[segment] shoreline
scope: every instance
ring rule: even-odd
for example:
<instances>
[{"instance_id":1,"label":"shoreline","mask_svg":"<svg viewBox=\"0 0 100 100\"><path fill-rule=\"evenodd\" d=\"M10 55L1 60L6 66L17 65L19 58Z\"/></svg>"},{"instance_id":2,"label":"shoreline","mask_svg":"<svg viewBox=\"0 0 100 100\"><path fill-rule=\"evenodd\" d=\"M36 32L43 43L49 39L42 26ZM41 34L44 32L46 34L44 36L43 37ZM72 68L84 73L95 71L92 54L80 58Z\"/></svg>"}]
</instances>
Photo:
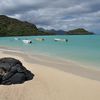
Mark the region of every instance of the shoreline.
<instances>
[{"instance_id":1,"label":"shoreline","mask_svg":"<svg viewBox=\"0 0 100 100\"><path fill-rule=\"evenodd\" d=\"M33 79L29 81L24 82L23 84L9 85L10 86L2 85L0 87L0 99L3 100L100 100L100 87L99 74L97 77L99 79L96 79L97 71L93 71L88 69L79 68L81 67L70 62L66 62L55 59L56 60L41 56L38 55L37 57L36 55L32 56L23 53L8 51L2 51L4 50L0 51L0 58L5 57L12 57L21 61L23 65L35 75ZM88 77L84 75L86 75L87 73ZM82 77L82 72L83 72L83 76ZM94 74L94 78L93 76Z\"/></svg>"},{"instance_id":2,"label":"shoreline","mask_svg":"<svg viewBox=\"0 0 100 100\"><path fill-rule=\"evenodd\" d=\"M17 53L17 52L28 55L37 57L41 58L39 57L47 58L48 59L49 57L50 60L55 61L55 60L58 61L56 60L63 62L64 64L67 60L67 62L72 63L81 67L87 69L98 71L100 71L100 67L99 69L98 65L94 65L83 62L78 61L70 59L71 58L67 59L69 58L66 59L61 57L55 56L56 57L53 56L40 53L36 54L38 53L34 54L36 53L33 54L29 52L28 54L28 51L24 51L18 48L9 47L1 46L0 45L0 50L3 51L9 51ZM46 60L47 59L45 59L45 60ZM94 68L94 66L95 66L95 67ZM53 60L52 60L52 59L53 59Z\"/></svg>"},{"instance_id":3,"label":"shoreline","mask_svg":"<svg viewBox=\"0 0 100 100\"><path fill-rule=\"evenodd\" d=\"M30 54L28 55L27 53L23 53L23 52L19 50L17 51L13 51L16 49L10 49L6 47L0 47L0 51L4 54L17 56L22 57L26 62L34 64L38 64L40 65L49 67L54 68L60 70L64 72L70 73L74 75L76 75L87 78L94 80L96 80L100 81L100 72L99 70L91 69L93 68L89 69L91 68L82 67L82 65L78 65L80 64L74 62L70 60L67 61L59 59L54 59L53 57L53 59L49 57L41 55L30 55Z\"/></svg>"}]
</instances>

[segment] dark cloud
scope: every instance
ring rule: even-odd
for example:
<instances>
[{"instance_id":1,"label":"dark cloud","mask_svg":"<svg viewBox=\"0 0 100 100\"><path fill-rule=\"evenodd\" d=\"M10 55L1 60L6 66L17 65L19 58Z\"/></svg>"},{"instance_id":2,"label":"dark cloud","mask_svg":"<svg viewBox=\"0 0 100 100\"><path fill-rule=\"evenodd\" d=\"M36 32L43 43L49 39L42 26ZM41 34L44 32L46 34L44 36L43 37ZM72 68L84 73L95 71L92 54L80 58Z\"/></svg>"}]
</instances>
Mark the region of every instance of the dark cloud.
<instances>
[{"instance_id":1,"label":"dark cloud","mask_svg":"<svg viewBox=\"0 0 100 100\"><path fill-rule=\"evenodd\" d=\"M79 27L83 27L88 29L91 30L99 30L100 22L100 0L65 0L1 0L0 7L0 14L4 14L9 16L23 20L26 20L32 23L34 23L39 27L49 28L62 29L66 30L75 28Z\"/></svg>"}]
</instances>

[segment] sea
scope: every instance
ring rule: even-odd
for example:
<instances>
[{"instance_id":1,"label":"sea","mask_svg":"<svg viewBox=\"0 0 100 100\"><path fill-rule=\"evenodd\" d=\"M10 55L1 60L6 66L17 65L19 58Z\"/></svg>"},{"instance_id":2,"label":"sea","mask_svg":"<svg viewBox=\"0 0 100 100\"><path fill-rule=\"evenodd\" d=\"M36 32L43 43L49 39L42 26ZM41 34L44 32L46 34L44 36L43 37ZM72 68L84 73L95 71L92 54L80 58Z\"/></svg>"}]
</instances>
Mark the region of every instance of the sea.
<instances>
[{"instance_id":1,"label":"sea","mask_svg":"<svg viewBox=\"0 0 100 100\"><path fill-rule=\"evenodd\" d=\"M28 36L12 37L0 37L0 47L4 47L13 48L16 50L20 50L20 51L34 55L43 55L57 59L68 60L79 63L80 64L86 67L88 67L98 69L100 70L100 35L54 35L52 36ZM26 39L31 40L32 40L32 43L30 44L26 44L21 41ZM55 37L57 39L66 39L69 41L54 41ZM40 41L34 40L37 38L43 38L46 40L42 41ZM18 40L14 39L17 38L18 38Z\"/></svg>"}]
</instances>

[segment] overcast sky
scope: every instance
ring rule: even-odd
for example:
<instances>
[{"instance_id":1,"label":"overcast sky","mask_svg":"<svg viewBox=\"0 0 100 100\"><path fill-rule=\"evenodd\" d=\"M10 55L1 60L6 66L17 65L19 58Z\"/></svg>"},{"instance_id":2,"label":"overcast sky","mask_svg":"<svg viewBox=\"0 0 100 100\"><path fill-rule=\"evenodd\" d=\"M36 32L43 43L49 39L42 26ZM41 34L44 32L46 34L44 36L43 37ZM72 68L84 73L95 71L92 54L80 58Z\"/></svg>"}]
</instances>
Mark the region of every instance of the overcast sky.
<instances>
[{"instance_id":1,"label":"overcast sky","mask_svg":"<svg viewBox=\"0 0 100 100\"><path fill-rule=\"evenodd\" d=\"M81 27L85 28L91 31L98 32L99 34L100 28L100 0L0 0L0 15L7 15L11 17L23 20L28 21L37 25L37 27L42 27L48 29L59 29L68 30Z\"/></svg>"}]
</instances>

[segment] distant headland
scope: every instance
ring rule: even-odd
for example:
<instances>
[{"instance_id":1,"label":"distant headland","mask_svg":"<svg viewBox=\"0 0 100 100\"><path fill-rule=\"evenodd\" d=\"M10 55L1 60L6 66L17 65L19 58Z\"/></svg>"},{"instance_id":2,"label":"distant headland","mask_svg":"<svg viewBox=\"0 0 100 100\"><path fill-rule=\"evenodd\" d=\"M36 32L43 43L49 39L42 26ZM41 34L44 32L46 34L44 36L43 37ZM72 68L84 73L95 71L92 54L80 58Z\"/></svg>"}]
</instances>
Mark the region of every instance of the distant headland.
<instances>
[{"instance_id":1,"label":"distant headland","mask_svg":"<svg viewBox=\"0 0 100 100\"><path fill-rule=\"evenodd\" d=\"M31 36L36 35L34 36L39 35L90 35L94 34L93 32L89 32L86 30L82 28L79 28L74 30L66 31L60 30L58 31L54 30L50 30L40 29L40 28L38 29L35 24L30 23L25 21L21 21L17 19L11 18L4 15L0 15L0 36Z\"/></svg>"},{"instance_id":2,"label":"distant headland","mask_svg":"<svg viewBox=\"0 0 100 100\"><path fill-rule=\"evenodd\" d=\"M90 32L86 30L83 28L79 28L77 29L71 30L66 32L66 34L73 35L93 35L95 33L91 32Z\"/></svg>"}]
</instances>

